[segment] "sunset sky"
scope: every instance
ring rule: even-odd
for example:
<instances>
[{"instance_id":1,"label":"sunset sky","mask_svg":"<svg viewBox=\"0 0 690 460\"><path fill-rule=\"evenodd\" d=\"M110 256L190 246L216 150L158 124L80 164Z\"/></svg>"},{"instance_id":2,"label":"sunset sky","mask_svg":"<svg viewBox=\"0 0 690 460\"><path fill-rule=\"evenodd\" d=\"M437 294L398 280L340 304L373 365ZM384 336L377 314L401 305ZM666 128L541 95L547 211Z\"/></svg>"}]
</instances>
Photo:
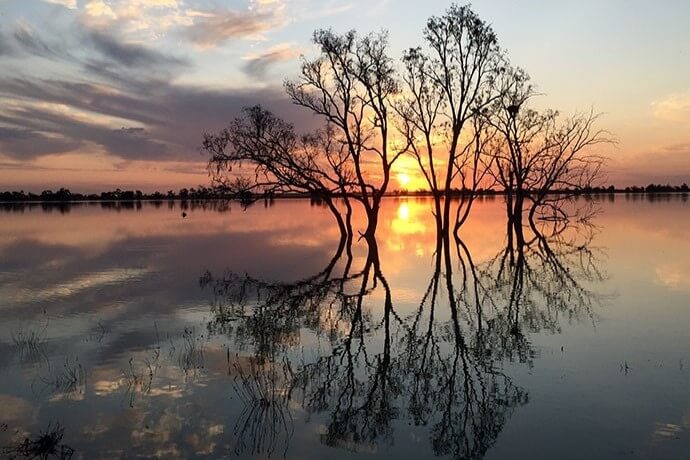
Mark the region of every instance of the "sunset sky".
<instances>
[{"instance_id":1,"label":"sunset sky","mask_svg":"<svg viewBox=\"0 0 690 460\"><path fill-rule=\"evenodd\" d=\"M260 103L306 130L317 125L309 113L291 105L282 92L282 80L297 75L300 54L315 55L310 40L313 29L330 27L342 32L354 28L363 33L383 29L390 31L391 55L398 60L405 48L420 44L424 24L429 15L442 14L449 1L375 0L0 0L0 188L36 191L63 186L85 193L118 187L149 191L209 184L199 149L202 132L221 129L243 106ZM537 104L567 112L594 109L605 114L601 124L620 142L605 152L612 158L608 168L609 181L620 186L653 182L690 183L690 2L684 0L658 2L621 0L597 1L477 0L472 3L475 10L492 25L513 63L527 69L542 94ZM414 172L402 164L397 174L408 184L395 183L391 188L414 187Z\"/></svg>"}]
</instances>

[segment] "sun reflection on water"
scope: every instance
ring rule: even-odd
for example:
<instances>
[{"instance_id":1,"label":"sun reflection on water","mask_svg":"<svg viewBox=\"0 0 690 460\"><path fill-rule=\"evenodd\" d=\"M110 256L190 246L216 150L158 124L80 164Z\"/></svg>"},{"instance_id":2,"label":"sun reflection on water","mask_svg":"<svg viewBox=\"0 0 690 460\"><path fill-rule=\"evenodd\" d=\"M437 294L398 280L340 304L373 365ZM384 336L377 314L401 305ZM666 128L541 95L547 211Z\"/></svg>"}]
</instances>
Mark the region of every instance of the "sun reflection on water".
<instances>
[{"instance_id":1,"label":"sun reflection on water","mask_svg":"<svg viewBox=\"0 0 690 460\"><path fill-rule=\"evenodd\" d=\"M399 203L395 214L391 221L389 233L386 238L387 246L392 250L398 252L406 251L411 252L418 256L423 256L426 252L423 247L431 240L425 236L429 233L429 229L425 223L426 213L429 213L429 207L423 203L410 200L404 200Z\"/></svg>"}]
</instances>

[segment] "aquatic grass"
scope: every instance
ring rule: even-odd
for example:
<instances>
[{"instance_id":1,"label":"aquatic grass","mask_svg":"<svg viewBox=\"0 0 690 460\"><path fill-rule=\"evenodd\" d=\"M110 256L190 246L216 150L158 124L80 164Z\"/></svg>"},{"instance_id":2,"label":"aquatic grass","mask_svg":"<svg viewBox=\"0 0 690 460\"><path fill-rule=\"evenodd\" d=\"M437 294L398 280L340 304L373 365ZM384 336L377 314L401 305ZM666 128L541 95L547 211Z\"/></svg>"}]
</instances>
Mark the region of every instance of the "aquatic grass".
<instances>
[{"instance_id":1,"label":"aquatic grass","mask_svg":"<svg viewBox=\"0 0 690 460\"><path fill-rule=\"evenodd\" d=\"M143 366L135 366L134 361L134 357L130 357L128 370L123 371L124 379L127 385L127 395L129 395L129 406L134 407L137 393L146 395L150 394L153 387L153 382L161 366L160 363L161 352L160 341L157 324L154 321L154 326L156 333L156 344L151 350L151 355L143 359Z\"/></svg>"},{"instance_id":2,"label":"aquatic grass","mask_svg":"<svg viewBox=\"0 0 690 460\"><path fill-rule=\"evenodd\" d=\"M275 363L258 364L255 359L250 359L247 367L234 362L234 367L236 374L233 380L233 389L243 404L243 408L233 430L238 440L234 451L238 455L249 450L252 454L265 454L270 457L274 452L282 440L285 456L294 432L294 426L292 416L288 407L291 396L289 384L293 376L292 370L287 359L283 364Z\"/></svg>"},{"instance_id":3,"label":"aquatic grass","mask_svg":"<svg viewBox=\"0 0 690 460\"><path fill-rule=\"evenodd\" d=\"M203 334L197 336L194 328L185 328L182 337L182 345L177 360L178 364L184 373L186 377L192 378L196 378L200 370L204 368L204 349Z\"/></svg>"},{"instance_id":4,"label":"aquatic grass","mask_svg":"<svg viewBox=\"0 0 690 460\"><path fill-rule=\"evenodd\" d=\"M66 357L62 368L53 375L49 377L41 377L37 380L42 384L42 391L37 392L40 394L44 393L69 395L74 394L83 394L86 392L87 378L87 372L76 357L73 363Z\"/></svg>"},{"instance_id":5,"label":"aquatic grass","mask_svg":"<svg viewBox=\"0 0 690 460\"><path fill-rule=\"evenodd\" d=\"M2 450L3 455L4 453L9 458L14 458L21 457L31 459L46 459L53 458L65 460L71 459L74 453L74 449L63 442L65 429L57 421L54 425L51 421L39 435L34 438L25 438L20 442L13 446L8 447Z\"/></svg>"},{"instance_id":6,"label":"aquatic grass","mask_svg":"<svg viewBox=\"0 0 690 460\"><path fill-rule=\"evenodd\" d=\"M37 321L27 327L12 331L11 336L12 343L15 353L22 362L35 362L48 359L44 349L44 345L46 338L46 334L49 324L49 319L45 311L43 313L44 317L43 321Z\"/></svg>"}]
</instances>

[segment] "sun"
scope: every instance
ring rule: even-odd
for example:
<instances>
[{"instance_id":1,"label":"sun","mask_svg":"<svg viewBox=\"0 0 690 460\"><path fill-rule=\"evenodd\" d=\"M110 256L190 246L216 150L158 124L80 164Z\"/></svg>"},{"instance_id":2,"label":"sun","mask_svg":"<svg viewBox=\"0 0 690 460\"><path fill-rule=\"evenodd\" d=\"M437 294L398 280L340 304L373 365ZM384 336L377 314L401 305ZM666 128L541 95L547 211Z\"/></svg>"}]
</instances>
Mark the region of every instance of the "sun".
<instances>
[{"instance_id":1,"label":"sun","mask_svg":"<svg viewBox=\"0 0 690 460\"><path fill-rule=\"evenodd\" d=\"M402 188L407 188L407 187L411 181L411 179L409 175L404 173L400 173L397 175L397 179L399 183Z\"/></svg>"}]
</instances>

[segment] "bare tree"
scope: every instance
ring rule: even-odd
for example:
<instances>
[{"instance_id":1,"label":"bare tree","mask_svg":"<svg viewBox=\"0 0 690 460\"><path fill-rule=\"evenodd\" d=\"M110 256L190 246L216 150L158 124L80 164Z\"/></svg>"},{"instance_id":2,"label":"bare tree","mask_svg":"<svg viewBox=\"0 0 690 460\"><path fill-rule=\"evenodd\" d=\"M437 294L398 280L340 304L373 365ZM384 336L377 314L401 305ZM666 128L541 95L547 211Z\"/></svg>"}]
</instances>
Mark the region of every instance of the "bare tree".
<instances>
[{"instance_id":1,"label":"bare tree","mask_svg":"<svg viewBox=\"0 0 690 460\"><path fill-rule=\"evenodd\" d=\"M337 195L344 196L353 179L348 161L349 155L338 143L330 127L312 134L299 136L295 133L294 127L260 106L244 108L242 115L231 122L228 127L216 134L204 134L202 149L209 154L208 169L216 188L243 198L258 193L268 194L292 192L306 193L323 201L332 212L343 235L349 232L349 203L346 223L334 200Z\"/></svg>"},{"instance_id":2,"label":"bare tree","mask_svg":"<svg viewBox=\"0 0 690 460\"><path fill-rule=\"evenodd\" d=\"M557 111L538 112L529 106L536 93L526 72L510 67L491 27L468 6L452 5L442 16L429 18L424 33L424 46L407 50L403 57L404 71L399 79L394 63L387 54L387 33L381 32L358 37L354 30L341 35L329 30L317 30L312 37L321 52L315 59L303 59L300 78L285 83L286 91L294 103L307 108L323 119L326 128L310 135L298 136L291 125L258 106L249 108L225 130L215 135L205 135L203 147L210 155L209 168L216 187L250 199L256 191L267 194L293 192L307 193L325 203L333 213L342 232L351 229L351 198L361 202L368 217L365 237L374 238L380 206L390 182L391 170L400 155L411 153L434 196L434 207L439 241L452 230L457 240L460 227L467 221L479 189L500 185L506 192L508 223L521 233L523 213L528 210L530 220L550 214L550 219L569 217L556 214L564 208L555 203L551 193L557 190L584 191L598 180L605 159L591 148L610 141L604 131L594 128L599 115L592 113L575 115L562 121ZM340 196L347 212L342 216L334 199ZM242 162L248 163L253 174L247 174ZM457 203L454 215L450 215L453 203Z\"/></svg>"},{"instance_id":3,"label":"bare tree","mask_svg":"<svg viewBox=\"0 0 690 460\"><path fill-rule=\"evenodd\" d=\"M320 49L320 55L314 59L303 59L300 77L295 81L286 81L285 88L293 102L309 109L314 113L324 118L327 124L337 132L337 139L345 149L351 162L355 186L349 190L355 198L362 202L368 217L368 224L364 236L373 237L377 227L380 204L389 184L392 165L407 149L406 145L395 146L390 131L390 123L392 99L400 90L393 62L387 54L387 33L373 33L360 38L353 31L340 35L330 30L317 30L313 36L313 41Z\"/></svg>"},{"instance_id":4,"label":"bare tree","mask_svg":"<svg viewBox=\"0 0 690 460\"><path fill-rule=\"evenodd\" d=\"M563 211L567 208L558 204L570 196L567 191L578 193L595 185L600 178L605 157L592 149L598 145L612 142L606 131L595 128L599 115L591 111L585 114L576 114L562 120L559 112L552 110L536 111L529 106L531 101L537 94L527 73L520 69L510 69L502 75L499 85L501 97L495 100L486 119L499 131L498 144L494 150L495 162L492 172L493 177L505 190L509 224L514 226L516 233L522 233L523 212L528 209L530 222L538 215L550 214L550 218L569 218ZM552 196L555 191L560 194Z\"/></svg>"},{"instance_id":5,"label":"bare tree","mask_svg":"<svg viewBox=\"0 0 690 460\"><path fill-rule=\"evenodd\" d=\"M485 154L487 145L496 132L485 120L485 112L499 96L495 83L499 75L505 71L506 64L493 30L468 6L452 5L443 16L430 18L424 31L425 46L408 50L403 57L405 71L403 79L406 84L406 94L402 103L397 106L401 120L400 131L406 139L435 198L435 211L439 231L446 233L451 227L451 202L454 187L461 189L460 200L455 218L455 231L467 219L477 190L486 178L493 159Z\"/></svg>"}]
</instances>

